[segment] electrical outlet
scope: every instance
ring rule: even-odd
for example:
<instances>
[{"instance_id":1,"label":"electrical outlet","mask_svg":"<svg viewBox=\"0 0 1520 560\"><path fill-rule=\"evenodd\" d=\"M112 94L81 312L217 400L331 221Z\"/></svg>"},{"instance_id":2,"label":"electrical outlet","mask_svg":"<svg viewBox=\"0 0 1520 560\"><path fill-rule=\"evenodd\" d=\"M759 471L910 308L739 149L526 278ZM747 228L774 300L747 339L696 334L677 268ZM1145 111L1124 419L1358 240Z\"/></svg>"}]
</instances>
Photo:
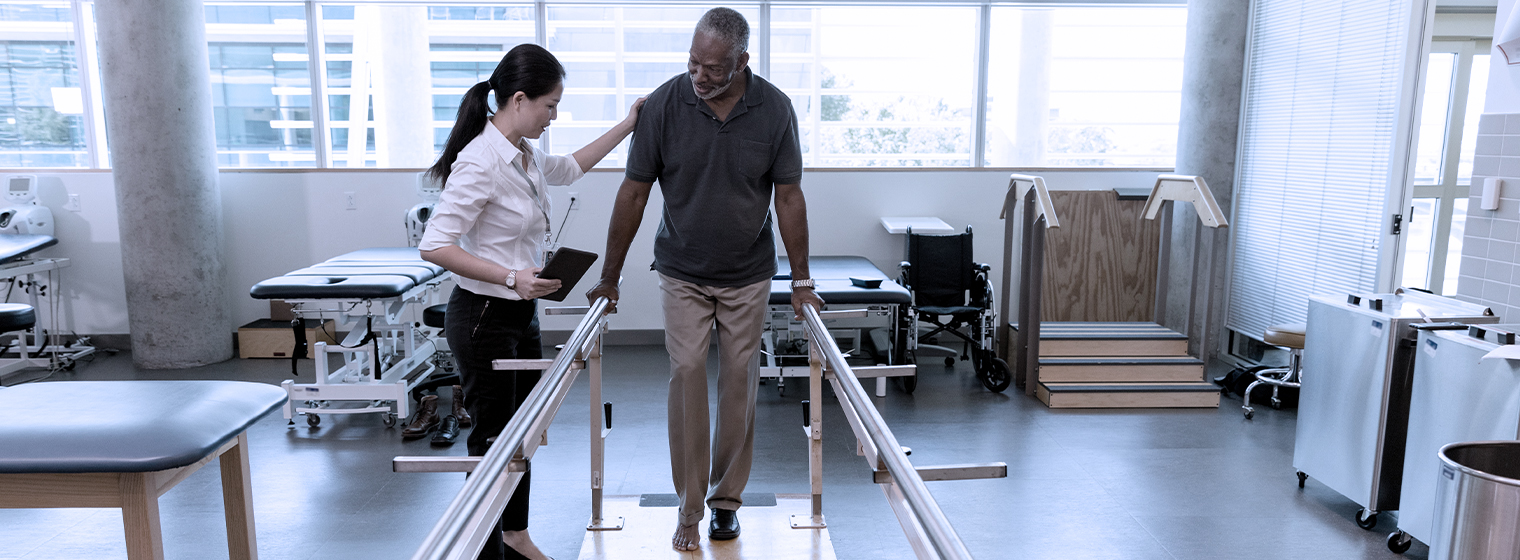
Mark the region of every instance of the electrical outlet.
<instances>
[{"instance_id":1,"label":"electrical outlet","mask_svg":"<svg viewBox=\"0 0 1520 560\"><path fill-rule=\"evenodd\" d=\"M577 192L569 192L569 197L570 201L569 210L578 210L580 207L580 200Z\"/></svg>"},{"instance_id":2,"label":"electrical outlet","mask_svg":"<svg viewBox=\"0 0 1520 560\"><path fill-rule=\"evenodd\" d=\"M81 211L80 199L78 194L69 194L68 199L63 208L70 211L77 212Z\"/></svg>"},{"instance_id":3,"label":"electrical outlet","mask_svg":"<svg viewBox=\"0 0 1520 560\"><path fill-rule=\"evenodd\" d=\"M349 191L344 193L345 198L346 210L358 210L356 199L355 192Z\"/></svg>"}]
</instances>

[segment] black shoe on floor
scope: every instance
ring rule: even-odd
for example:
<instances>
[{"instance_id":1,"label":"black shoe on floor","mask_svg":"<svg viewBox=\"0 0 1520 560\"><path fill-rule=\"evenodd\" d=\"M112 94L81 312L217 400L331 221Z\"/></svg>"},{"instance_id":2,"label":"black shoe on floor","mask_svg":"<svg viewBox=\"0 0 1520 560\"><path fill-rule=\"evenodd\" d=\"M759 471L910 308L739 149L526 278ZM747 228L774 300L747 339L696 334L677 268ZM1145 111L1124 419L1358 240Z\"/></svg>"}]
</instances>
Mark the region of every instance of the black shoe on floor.
<instances>
[{"instance_id":1,"label":"black shoe on floor","mask_svg":"<svg viewBox=\"0 0 1520 560\"><path fill-rule=\"evenodd\" d=\"M738 520L736 511L718 508L713 508L709 530L709 539L717 541L736 539L740 534L740 524Z\"/></svg>"},{"instance_id":2,"label":"black shoe on floor","mask_svg":"<svg viewBox=\"0 0 1520 560\"><path fill-rule=\"evenodd\" d=\"M459 432L459 421L455 416L450 415L443 418L437 430L432 436L431 443L434 446L451 446L455 441Z\"/></svg>"}]
</instances>

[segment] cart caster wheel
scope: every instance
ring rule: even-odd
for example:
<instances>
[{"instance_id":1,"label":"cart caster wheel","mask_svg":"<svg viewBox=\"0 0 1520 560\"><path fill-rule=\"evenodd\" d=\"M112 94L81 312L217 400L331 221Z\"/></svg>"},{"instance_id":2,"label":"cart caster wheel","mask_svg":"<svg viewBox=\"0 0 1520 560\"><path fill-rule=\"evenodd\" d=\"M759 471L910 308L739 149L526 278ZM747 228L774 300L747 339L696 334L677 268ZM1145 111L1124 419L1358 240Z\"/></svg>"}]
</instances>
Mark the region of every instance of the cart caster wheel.
<instances>
[{"instance_id":1,"label":"cart caster wheel","mask_svg":"<svg viewBox=\"0 0 1520 560\"><path fill-rule=\"evenodd\" d=\"M1301 472L1297 472L1298 482L1298 487L1302 490L1305 486L1308 475L1305 473Z\"/></svg>"},{"instance_id":2,"label":"cart caster wheel","mask_svg":"<svg viewBox=\"0 0 1520 560\"><path fill-rule=\"evenodd\" d=\"M946 367L952 367L955 365L956 361L955 357L945 357L944 362Z\"/></svg>"},{"instance_id":3,"label":"cart caster wheel","mask_svg":"<svg viewBox=\"0 0 1520 560\"><path fill-rule=\"evenodd\" d=\"M917 384L916 374L912 376L903 376L897 378L899 384L904 393L908 394L912 394L916 388Z\"/></svg>"},{"instance_id":4,"label":"cart caster wheel","mask_svg":"<svg viewBox=\"0 0 1520 560\"><path fill-rule=\"evenodd\" d=\"M309 426L314 428L320 425L320 416L316 414L307 414L306 419Z\"/></svg>"},{"instance_id":5,"label":"cart caster wheel","mask_svg":"<svg viewBox=\"0 0 1520 560\"><path fill-rule=\"evenodd\" d=\"M1254 410L1247 409L1244 413L1244 418L1248 420L1252 419L1254 416Z\"/></svg>"},{"instance_id":6,"label":"cart caster wheel","mask_svg":"<svg viewBox=\"0 0 1520 560\"><path fill-rule=\"evenodd\" d=\"M785 386L783 385L779 385L777 386L778 396L784 397L785 395Z\"/></svg>"},{"instance_id":7,"label":"cart caster wheel","mask_svg":"<svg viewBox=\"0 0 1520 560\"><path fill-rule=\"evenodd\" d=\"M1012 376L1010 368L1006 361L999 358L994 358L984 361L985 369L978 372L978 376L983 385L989 390L995 393L1001 393L1009 387L1012 381Z\"/></svg>"},{"instance_id":8,"label":"cart caster wheel","mask_svg":"<svg viewBox=\"0 0 1520 560\"><path fill-rule=\"evenodd\" d=\"M1379 513L1371 513L1370 515L1366 515L1366 508L1358 509L1355 520L1358 526L1366 530L1370 530L1374 528L1378 521Z\"/></svg>"},{"instance_id":9,"label":"cart caster wheel","mask_svg":"<svg viewBox=\"0 0 1520 560\"><path fill-rule=\"evenodd\" d=\"M1270 404L1271 408L1275 410L1281 410L1282 406L1282 402L1276 398L1272 398Z\"/></svg>"},{"instance_id":10,"label":"cart caster wheel","mask_svg":"<svg viewBox=\"0 0 1520 560\"><path fill-rule=\"evenodd\" d=\"M394 413L388 413L383 416L382 421L383 425L387 428L393 428L397 424L398 416Z\"/></svg>"},{"instance_id":11,"label":"cart caster wheel","mask_svg":"<svg viewBox=\"0 0 1520 560\"><path fill-rule=\"evenodd\" d=\"M1407 533L1403 531L1397 531L1388 535L1386 542L1388 549L1395 553L1402 554L1409 550L1412 544L1412 537Z\"/></svg>"}]
</instances>

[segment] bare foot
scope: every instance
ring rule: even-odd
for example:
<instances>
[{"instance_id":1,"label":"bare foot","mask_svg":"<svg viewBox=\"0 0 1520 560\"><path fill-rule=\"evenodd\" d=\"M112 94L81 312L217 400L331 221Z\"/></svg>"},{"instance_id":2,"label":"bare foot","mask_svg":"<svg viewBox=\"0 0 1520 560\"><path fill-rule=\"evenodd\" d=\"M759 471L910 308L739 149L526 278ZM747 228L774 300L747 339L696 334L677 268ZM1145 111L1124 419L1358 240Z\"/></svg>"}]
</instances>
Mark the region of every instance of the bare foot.
<instances>
[{"instance_id":1,"label":"bare foot","mask_svg":"<svg viewBox=\"0 0 1520 560\"><path fill-rule=\"evenodd\" d=\"M542 552L538 548L532 541L527 531L502 531L503 542L509 547L526 557L532 560L553 560Z\"/></svg>"},{"instance_id":2,"label":"bare foot","mask_svg":"<svg viewBox=\"0 0 1520 560\"><path fill-rule=\"evenodd\" d=\"M700 537L700 533L698 530L698 524L689 525L679 525L674 534L672 541L673 549L683 551L693 551L699 549Z\"/></svg>"}]
</instances>

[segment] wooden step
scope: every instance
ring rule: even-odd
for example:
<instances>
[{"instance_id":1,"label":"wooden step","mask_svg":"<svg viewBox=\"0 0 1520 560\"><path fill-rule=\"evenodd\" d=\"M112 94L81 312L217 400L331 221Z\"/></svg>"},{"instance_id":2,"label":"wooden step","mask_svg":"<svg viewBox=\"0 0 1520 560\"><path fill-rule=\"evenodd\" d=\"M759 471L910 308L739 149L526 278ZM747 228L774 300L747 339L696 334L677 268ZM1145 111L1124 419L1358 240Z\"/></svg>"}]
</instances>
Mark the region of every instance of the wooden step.
<instances>
[{"instance_id":1,"label":"wooden step","mask_svg":"<svg viewBox=\"0 0 1520 560\"><path fill-rule=\"evenodd\" d=\"M1040 356L1096 356L1119 357L1157 356L1187 356L1188 338L1184 335L1155 323L1143 322L1041 322L1040 327ZM1017 331L1017 324L1010 324L1011 328Z\"/></svg>"},{"instance_id":2,"label":"wooden step","mask_svg":"<svg viewBox=\"0 0 1520 560\"><path fill-rule=\"evenodd\" d=\"M1209 383L1049 383L1041 382L1037 391L1037 397L1051 408L1217 408L1220 400L1219 387Z\"/></svg>"},{"instance_id":3,"label":"wooden step","mask_svg":"<svg viewBox=\"0 0 1520 560\"><path fill-rule=\"evenodd\" d=\"M1203 381L1205 362L1191 357L1143 357L1042 357L1039 362L1039 381L1046 382L1118 383L1140 382L1158 382L1183 383Z\"/></svg>"}]
</instances>

